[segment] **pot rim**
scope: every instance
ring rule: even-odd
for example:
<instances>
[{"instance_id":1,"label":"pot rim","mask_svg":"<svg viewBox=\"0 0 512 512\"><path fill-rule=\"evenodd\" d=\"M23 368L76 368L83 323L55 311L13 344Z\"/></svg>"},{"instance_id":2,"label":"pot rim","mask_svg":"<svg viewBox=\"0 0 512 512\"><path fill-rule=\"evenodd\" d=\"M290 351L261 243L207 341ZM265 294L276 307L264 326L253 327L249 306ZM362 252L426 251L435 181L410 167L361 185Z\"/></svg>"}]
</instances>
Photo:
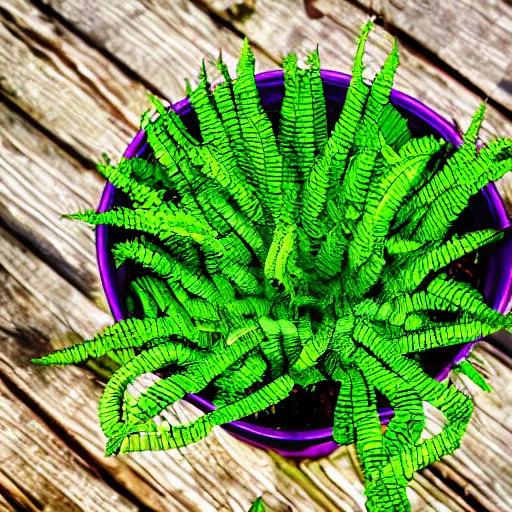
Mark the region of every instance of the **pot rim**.
<instances>
[{"instance_id":1,"label":"pot rim","mask_svg":"<svg viewBox=\"0 0 512 512\"><path fill-rule=\"evenodd\" d=\"M259 426L238 420L225 425L238 437L248 434L254 436L276 441L319 441L318 449L312 446L296 451L273 449L284 455L293 456L321 456L331 452L337 445L332 439L332 427L310 430L297 431L281 430ZM446 140L454 145L461 145L462 139L455 126L433 110L414 98L393 88L389 99L394 105L400 107L428 124ZM96 246L99 271L104 291L111 311L116 322L125 318L116 289L115 267L110 263L107 247L108 225L98 225L96 232ZM509 305L512 294L512 265L506 279L500 280L501 288L495 293L496 265L491 259L490 273L487 277L484 294L489 298L494 292L493 308L504 313ZM481 190L487 202L499 229L509 227L511 223L502 200L492 181ZM255 80L261 97L266 88L284 85L284 73L281 69L255 74ZM321 69L322 83L346 89L350 83L351 75L331 70ZM139 130L122 155L126 158L132 158L142 153L146 145L144 130ZM464 344L452 361L435 378L439 381L445 380L453 365L467 357L478 340ZM97 211L104 212L110 209L116 188L108 181L103 192ZM215 411L215 406L204 398L190 394L184 398L205 412ZM192 108L187 97L171 105L175 112L180 116L189 112ZM379 417L384 424L389 422L393 414L392 408L379 409ZM261 447L269 447L251 439L245 439L252 444ZM214 82L213 86L221 81Z\"/></svg>"}]
</instances>

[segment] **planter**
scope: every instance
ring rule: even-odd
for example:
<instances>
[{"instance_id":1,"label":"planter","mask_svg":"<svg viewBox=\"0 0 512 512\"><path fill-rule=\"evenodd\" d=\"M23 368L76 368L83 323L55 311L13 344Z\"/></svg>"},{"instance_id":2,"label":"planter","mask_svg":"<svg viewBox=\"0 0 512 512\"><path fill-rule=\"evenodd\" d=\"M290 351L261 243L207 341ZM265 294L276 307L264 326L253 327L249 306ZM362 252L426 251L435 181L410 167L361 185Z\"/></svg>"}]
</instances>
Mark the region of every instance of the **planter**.
<instances>
[{"instance_id":1,"label":"planter","mask_svg":"<svg viewBox=\"0 0 512 512\"><path fill-rule=\"evenodd\" d=\"M332 428L301 431L286 431L263 427L242 421L235 421L223 427L234 435L256 446L273 450L285 456L314 458L329 455L338 445L332 440ZM483 286L481 290L488 304L501 312L506 312L512 295L512 260L506 256L512 252L512 229L501 242L493 247L492 254L482 249L479 266ZM109 305L116 321L127 317L124 298L127 278L125 265L116 270L110 251L111 244L127 234L101 224L97 230L97 254L101 278ZM435 134L458 146L462 140L454 126L426 106L411 97L394 90L391 95L392 104L409 120L409 127L415 135ZM494 184L491 183L472 199L471 208L473 230L485 227L505 228L511 224ZM256 81L263 106L273 119L279 111L284 93L283 72L278 70L256 75ZM338 118L350 79L349 75L331 71L321 71L331 128ZM453 347L449 350L435 356L437 364L431 372L436 379L445 380L453 364L467 357L476 341ZM188 99L176 103L173 107L193 135L197 129L197 122ZM110 182L103 192L98 211L103 212L125 200ZM140 131L125 151L124 157L146 156L148 147L145 143L145 133ZM206 412L215 409L211 402L197 395L188 395L185 399ZM380 408L379 412L382 423L387 424L394 414L390 408ZM464 229L470 228L465 222Z\"/></svg>"}]
</instances>

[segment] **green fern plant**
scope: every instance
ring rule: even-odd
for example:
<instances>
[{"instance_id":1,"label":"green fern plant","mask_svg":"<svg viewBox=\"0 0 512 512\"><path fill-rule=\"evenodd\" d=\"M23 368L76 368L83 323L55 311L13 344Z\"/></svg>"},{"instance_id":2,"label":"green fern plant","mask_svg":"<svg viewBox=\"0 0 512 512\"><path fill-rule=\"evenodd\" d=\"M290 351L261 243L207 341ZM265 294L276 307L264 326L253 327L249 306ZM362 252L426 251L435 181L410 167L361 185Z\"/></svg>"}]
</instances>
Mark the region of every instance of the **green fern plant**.
<instances>
[{"instance_id":1,"label":"green fern plant","mask_svg":"<svg viewBox=\"0 0 512 512\"><path fill-rule=\"evenodd\" d=\"M104 390L99 409L100 424L108 439L106 454L176 448L201 440L216 426L257 413L287 397L296 383L307 386L327 379L341 383L334 418L334 439L341 444L355 443L364 472L368 510L410 510L405 490L414 472L456 450L473 412L472 399L457 388L430 378L411 354L467 342L512 325L512 319L489 308L479 293L469 285L450 278L444 270L449 263L503 237L503 232L488 229L449 236L449 229L476 192L512 167L512 140L499 138L477 150L474 145L484 113L484 105L478 110L458 149L433 136L413 137L400 113L388 101L399 58L396 44L370 86L363 81L363 50L372 22L362 28L354 63L352 78L339 120L329 134L317 50L310 53L306 69L301 69L293 53L284 60L285 92L277 135L261 105L254 77L255 60L246 39L234 81L221 59L217 65L225 80L212 91L203 64L198 86L186 90L198 118L202 141L191 136L178 116L151 96L158 118L144 113L141 124L153 153L152 161L136 158L99 164L99 171L133 200L133 207L118 207L102 214L89 211L69 216L95 225L104 224L135 230L136 235L112 248L117 265L129 260L144 271L130 283L129 307L139 314L105 329L94 338L33 361L42 364L75 364L107 354L120 364ZM186 425L172 426L157 415L188 393L199 393L212 383L217 387L216 410ZM423 400L442 411L447 421L439 435L420 440L424 426ZM171 366L174 370L135 399L126 388L137 376ZM384 434L377 413L376 390L387 397L395 413ZM485 388L485 381L467 361L456 367ZM450 321L433 320L432 312L450 312ZM246 391L259 382L259 390Z\"/></svg>"}]
</instances>

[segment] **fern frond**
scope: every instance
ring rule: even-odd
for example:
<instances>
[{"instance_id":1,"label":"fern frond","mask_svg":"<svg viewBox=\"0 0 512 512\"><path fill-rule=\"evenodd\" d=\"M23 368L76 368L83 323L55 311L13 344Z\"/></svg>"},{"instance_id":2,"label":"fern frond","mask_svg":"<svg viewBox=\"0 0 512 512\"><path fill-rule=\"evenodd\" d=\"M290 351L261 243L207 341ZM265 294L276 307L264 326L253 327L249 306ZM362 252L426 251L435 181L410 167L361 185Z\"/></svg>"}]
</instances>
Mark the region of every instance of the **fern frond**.
<instances>
[{"instance_id":1,"label":"fern frond","mask_svg":"<svg viewBox=\"0 0 512 512\"><path fill-rule=\"evenodd\" d=\"M406 142L412 138L412 134L409 129L407 121L390 102L384 107L379 120L379 128L387 144L397 150L399 150Z\"/></svg>"},{"instance_id":2,"label":"fern frond","mask_svg":"<svg viewBox=\"0 0 512 512\"><path fill-rule=\"evenodd\" d=\"M239 262L243 254L229 250L229 244L236 243L236 239L229 235L223 239L217 239L217 232L194 217L180 211L174 213L158 210L150 210L121 208L103 213L98 213L91 211L75 214L68 217L88 222L95 225L102 224L108 224L146 232L156 236L164 243L174 242L176 234L199 244L206 255L206 266L210 273L222 272L236 284L245 293L258 292L259 283L246 267Z\"/></svg>"},{"instance_id":3,"label":"fern frond","mask_svg":"<svg viewBox=\"0 0 512 512\"><path fill-rule=\"evenodd\" d=\"M261 341L260 346L263 354L267 360L270 367L270 371L273 378L283 373L285 366L285 354L283 349L283 345L281 341L282 336L280 324L268 317L263 317L258 320L266 338Z\"/></svg>"},{"instance_id":4,"label":"fern frond","mask_svg":"<svg viewBox=\"0 0 512 512\"><path fill-rule=\"evenodd\" d=\"M194 331L189 331L172 318L168 317L161 318L135 319L126 319L106 328L102 333L87 341L57 351L42 358L31 360L39 364L74 364L82 362L90 358L97 358L114 349L118 349L142 346L146 343L155 339L168 338L172 336L177 336L193 342L197 335Z\"/></svg>"},{"instance_id":5,"label":"fern frond","mask_svg":"<svg viewBox=\"0 0 512 512\"><path fill-rule=\"evenodd\" d=\"M302 371L313 366L316 362L325 352L335 331L335 324L330 319L321 325L317 333L315 333L303 347L298 358L291 368L295 371Z\"/></svg>"},{"instance_id":6,"label":"fern frond","mask_svg":"<svg viewBox=\"0 0 512 512\"><path fill-rule=\"evenodd\" d=\"M477 137L482 123L485 115L486 106L486 102L483 102L479 107L473 117L470 125L463 138L465 143L474 143L476 138Z\"/></svg>"},{"instance_id":7,"label":"fern frond","mask_svg":"<svg viewBox=\"0 0 512 512\"><path fill-rule=\"evenodd\" d=\"M99 407L99 417L102 429L106 436L117 436L124 426L121 415L123 407L123 396L128 384L132 382L137 376L160 369L173 363L181 365L190 364L191 360L198 359L198 354L193 349L182 344L172 343L162 343L145 351L119 368L109 380L102 395Z\"/></svg>"},{"instance_id":8,"label":"fern frond","mask_svg":"<svg viewBox=\"0 0 512 512\"><path fill-rule=\"evenodd\" d=\"M432 272L438 271L451 262L483 246L503 238L504 234L493 229L487 229L468 233L461 236L454 234L451 239L442 244L438 242L433 242L424 248L418 251L416 258L405 256L388 267L382 278L384 284L383 297L389 296L399 290L406 292L411 292Z\"/></svg>"},{"instance_id":9,"label":"fern frond","mask_svg":"<svg viewBox=\"0 0 512 512\"><path fill-rule=\"evenodd\" d=\"M146 288L141 282L141 278L138 278L130 283L130 290L137 299L140 304L142 311L143 316L146 318L158 318L158 304L155 298Z\"/></svg>"},{"instance_id":10,"label":"fern frond","mask_svg":"<svg viewBox=\"0 0 512 512\"><path fill-rule=\"evenodd\" d=\"M448 280L446 274L441 274L430 282L427 288L429 295L447 302L473 316L480 321L489 324L495 324L498 330L508 327L512 322L512 318L502 314L494 310L485 304L483 296L468 284L452 280Z\"/></svg>"},{"instance_id":11,"label":"fern frond","mask_svg":"<svg viewBox=\"0 0 512 512\"><path fill-rule=\"evenodd\" d=\"M334 412L333 431L333 437L335 441L341 445L346 445L354 443L355 439L354 424L354 407L352 399L352 381L349 376L345 371L338 369L336 374L333 378L340 381L341 385L337 400L336 407Z\"/></svg>"},{"instance_id":12,"label":"fern frond","mask_svg":"<svg viewBox=\"0 0 512 512\"><path fill-rule=\"evenodd\" d=\"M464 374L466 376L473 382L480 387L483 391L488 392L492 392L493 388L487 383L485 379L477 369L472 365L470 361L465 360L455 364L452 368L452 370L458 373Z\"/></svg>"},{"instance_id":13,"label":"fern frond","mask_svg":"<svg viewBox=\"0 0 512 512\"><path fill-rule=\"evenodd\" d=\"M473 322L457 322L447 325L431 328L424 331L415 332L397 340L400 352L404 354L424 351L433 348L437 348L441 346L448 346L452 344L458 344L478 339L495 331L495 327L476 321ZM446 339L450 339L447 343Z\"/></svg>"},{"instance_id":14,"label":"fern frond","mask_svg":"<svg viewBox=\"0 0 512 512\"><path fill-rule=\"evenodd\" d=\"M301 221L309 237L320 238L327 229L325 222L321 217L329 200L338 199L339 189L353 142L357 125L362 116L364 107L369 91L368 87L364 84L362 75L364 68L363 63L364 47L373 24L370 20L362 29L358 44L350 83L340 116L321 155L315 161L311 169L310 174L304 186L303 197L303 206L301 210Z\"/></svg>"},{"instance_id":15,"label":"fern frond","mask_svg":"<svg viewBox=\"0 0 512 512\"><path fill-rule=\"evenodd\" d=\"M129 433L122 441L115 437L115 442L108 445L108 453L124 453L136 451L171 449L181 447L198 441L208 435L212 427L236 420L259 411L275 401L279 401L288 396L293 386L293 381L288 375L283 375L259 390L233 404L225 405L208 414L202 416L188 425L176 426L157 426L153 423L137 425L134 433Z\"/></svg>"},{"instance_id":16,"label":"fern frond","mask_svg":"<svg viewBox=\"0 0 512 512\"><path fill-rule=\"evenodd\" d=\"M254 218L261 219L259 200L255 197L253 188L249 185L239 169L226 132L214 102L203 61L200 76L200 81L197 88L188 91L192 106L197 114L203 140L201 147L202 158L205 163L201 170L206 175L217 183L234 198L241 212L245 214L249 220Z\"/></svg>"},{"instance_id":17,"label":"fern frond","mask_svg":"<svg viewBox=\"0 0 512 512\"><path fill-rule=\"evenodd\" d=\"M180 117L174 111L172 107L168 109L161 103L159 99L149 93L148 98L155 108L159 115L156 125L163 124L171 140L177 149L182 150L190 159L194 165L201 165L204 163L200 153L200 144L195 138L190 135ZM146 132L151 124L151 123L142 127Z\"/></svg>"},{"instance_id":18,"label":"fern frond","mask_svg":"<svg viewBox=\"0 0 512 512\"><path fill-rule=\"evenodd\" d=\"M136 410L132 411L133 415L138 416L141 422L153 417L175 401L182 398L187 393L196 393L202 390L205 386L222 373L245 354L259 345L264 336L256 324L249 325L252 329L246 329L244 334L240 335L234 343L226 343L224 350L213 349L196 364L190 366L183 372L158 381L139 396Z\"/></svg>"},{"instance_id":19,"label":"fern frond","mask_svg":"<svg viewBox=\"0 0 512 512\"><path fill-rule=\"evenodd\" d=\"M380 118L389 99L394 77L399 61L397 43L394 39L392 50L382 68L373 81L365 108L361 123L356 132L354 142L355 152L342 183L341 193L344 199L349 204L345 207L347 219L357 220L361 215L372 178L371 173L381 146L378 134Z\"/></svg>"},{"instance_id":20,"label":"fern frond","mask_svg":"<svg viewBox=\"0 0 512 512\"><path fill-rule=\"evenodd\" d=\"M232 403L242 398L245 390L256 383L261 382L266 369L267 369L267 364L259 354L254 354L249 356L239 367L231 371L229 370L220 378L215 381L215 385L218 390L213 403L218 407Z\"/></svg>"},{"instance_id":21,"label":"fern frond","mask_svg":"<svg viewBox=\"0 0 512 512\"><path fill-rule=\"evenodd\" d=\"M271 512L271 510L267 507L265 505L261 496L252 503L250 508L248 512Z\"/></svg>"},{"instance_id":22,"label":"fern frond","mask_svg":"<svg viewBox=\"0 0 512 512\"><path fill-rule=\"evenodd\" d=\"M275 136L273 132L272 125L261 105L254 77L254 66L255 60L246 37L237 70L238 77L233 86L236 108L238 113L243 138L246 144L245 149L251 163L251 168L241 168L250 183L259 193L259 198L264 210L266 219L273 227L279 218L283 204L283 168L282 157L279 153Z\"/></svg>"},{"instance_id":23,"label":"fern frond","mask_svg":"<svg viewBox=\"0 0 512 512\"><path fill-rule=\"evenodd\" d=\"M219 304L223 304L224 300L218 291L213 282L204 275L197 269L184 265L155 244L149 242L143 238L139 240L128 241L116 244L112 251L117 265L129 259L141 264L149 270L171 282L179 281L183 285L185 289L198 296L206 300Z\"/></svg>"},{"instance_id":24,"label":"fern frond","mask_svg":"<svg viewBox=\"0 0 512 512\"><path fill-rule=\"evenodd\" d=\"M425 418L422 400L413 387L401 378L397 378L376 359L368 355L361 359L361 366L366 375L371 376L370 381L374 387L389 399L394 411L394 416L388 425L383 439L385 448L391 454L395 454L405 449L409 446L416 446L425 427Z\"/></svg>"}]
</instances>

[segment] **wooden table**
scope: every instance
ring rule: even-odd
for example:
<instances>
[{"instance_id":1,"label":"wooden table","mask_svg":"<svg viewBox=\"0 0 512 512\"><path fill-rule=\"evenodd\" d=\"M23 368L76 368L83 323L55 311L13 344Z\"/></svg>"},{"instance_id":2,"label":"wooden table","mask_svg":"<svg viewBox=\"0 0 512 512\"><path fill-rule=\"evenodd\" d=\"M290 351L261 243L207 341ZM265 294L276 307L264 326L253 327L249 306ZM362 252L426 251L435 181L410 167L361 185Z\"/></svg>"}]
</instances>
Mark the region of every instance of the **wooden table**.
<instances>
[{"instance_id":1,"label":"wooden table","mask_svg":"<svg viewBox=\"0 0 512 512\"><path fill-rule=\"evenodd\" d=\"M44 368L29 364L31 358L90 335L112 321L103 296L96 267L93 230L81 223L59 220L59 214L96 206L105 182L93 167L103 151L117 157L137 130L139 113L147 108L147 90L174 101L184 96L183 77L197 77L201 57L216 58L220 48L233 73L244 34L253 44L259 70L278 68L287 51L305 52L319 42L322 67L349 72L359 28L370 14L384 14L370 39L367 58L369 76L378 68L390 46L389 31L398 36L402 59L395 86L466 127L482 98L489 97L483 136L512 135L512 8L508 0L393 0L374 2L367 0L244 0L140 0L0 0L0 511L245 511L253 499L261 494L274 511L364 511L363 485L353 447L344 447L324 460L295 462L242 444L218 428L205 442L167 453L145 453L108 458L103 455L104 439L97 420L97 403L103 385L90 370L72 367ZM409 490L414 511L512 511L512 366L510 357L490 343L482 342L476 352L484 358L495 392L487 395L466 381L459 381L474 395L476 411L460 450L417 474ZM193 407L181 404L173 412L181 421L197 414ZM512 198L510 173L497 184L504 197ZM439 428L439 418L428 409L430 433Z\"/></svg>"}]
</instances>

